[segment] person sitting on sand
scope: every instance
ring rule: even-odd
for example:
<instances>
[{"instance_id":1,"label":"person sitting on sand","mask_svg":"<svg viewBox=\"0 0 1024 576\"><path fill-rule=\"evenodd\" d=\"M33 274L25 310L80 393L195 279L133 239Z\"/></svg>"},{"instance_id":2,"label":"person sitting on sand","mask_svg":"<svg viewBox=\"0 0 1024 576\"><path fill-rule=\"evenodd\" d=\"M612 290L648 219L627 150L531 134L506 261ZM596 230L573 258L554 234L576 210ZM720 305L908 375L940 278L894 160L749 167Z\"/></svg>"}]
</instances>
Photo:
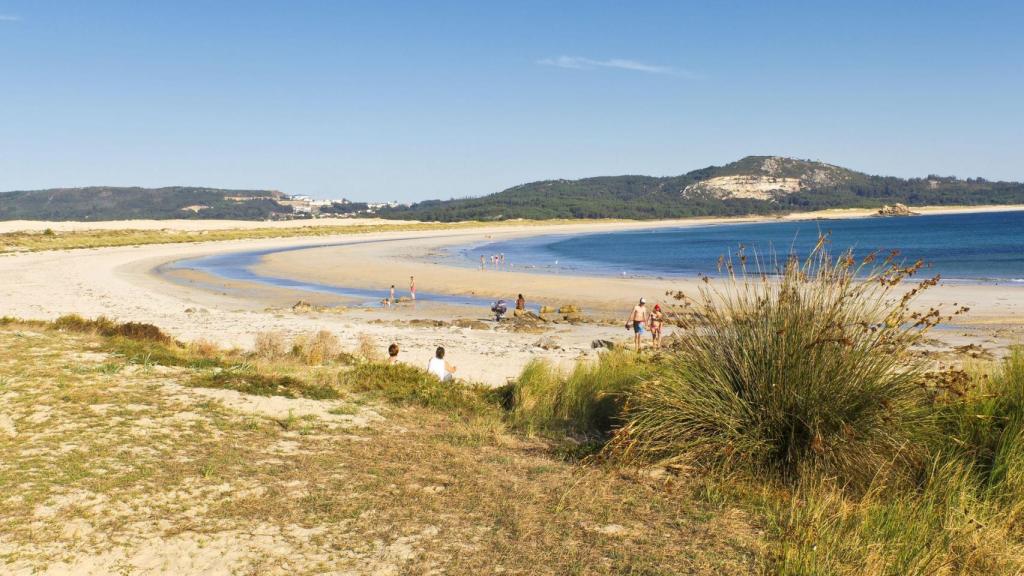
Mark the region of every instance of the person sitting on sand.
<instances>
[{"instance_id":1,"label":"person sitting on sand","mask_svg":"<svg viewBox=\"0 0 1024 576\"><path fill-rule=\"evenodd\" d=\"M515 310L525 310L526 302L524 296L520 293L517 298L515 304Z\"/></svg>"},{"instance_id":2,"label":"person sitting on sand","mask_svg":"<svg viewBox=\"0 0 1024 576\"><path fill-rule=\"evenodd\" d=\"M436 349L435 356L428 363L427 371L437 377L443 382L448 382L453 380L454 372L458 369L449 363L444 359L445 355L445 348L440 346Z\"/></svg>"},{"instance_id":3,"label":"person sitting on sand","mask_svg":"<svg viewBox=\"0 0 1024 576\"><path fill-rule=\"evenodd\" d=\"M387 362L390 366L398 363L399 347L397 343L391 343L388 348L388 356Z\"/></svg>"},{"instance_id":4,"label":"person sitting on sand","mask_svg":"<svg viewBox=\"0 0 1024 576\"><path fill-rule=\"evenodd\" d=\"M652 336L652 341L655 348L660 348L662 332L664 321L664 314L661 309L659 304L655 304L654 308L650 315L650 328Z\"/></svg>"},{"instance_id":5,"label":"person sitting on sand","mask_svg":"<svg viewBox=\"0 0 1024 576\"><path fill-rule=\"evenodd\" d=\"M634 306L626 325L627 329L632 328L634 332L635 343L636 351L639 352L641 347L641 341L644 331L644 326L648 319L648 312L645 306L645 298L641 297L639 301L638 305Z\"/></svg>"}]
</instances>

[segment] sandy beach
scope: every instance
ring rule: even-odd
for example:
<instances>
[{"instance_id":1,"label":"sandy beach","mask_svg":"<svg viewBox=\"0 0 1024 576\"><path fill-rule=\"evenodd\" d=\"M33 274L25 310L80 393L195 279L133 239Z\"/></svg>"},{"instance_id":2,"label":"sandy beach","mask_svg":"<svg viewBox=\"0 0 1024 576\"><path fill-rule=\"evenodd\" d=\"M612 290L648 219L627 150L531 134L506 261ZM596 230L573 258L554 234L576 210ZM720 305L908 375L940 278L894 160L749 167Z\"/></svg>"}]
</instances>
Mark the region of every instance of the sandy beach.
<instances>
[{"instance_id":1,"label":"sandy beach","mask_svg":"<svg viewBox=\"0 0 1024 576\"><path fill-rule=\"evenodd\" d=\"M569 224L481 226L473 229L375 233L329 237L251 240L28 253L0 256L0 315L44 320L69 313L154 323L181 340L206 339L222 345L249 348L258 332L279 331L289 336L322 329L332 330L353 348L368 338L383 350L391 341L400 343L402 360L416 365L425 364L435 346L445 345L461 377L494 385L503 384L533 358L547 358L564 365L596 353L591 344L597 339L626 342L630 336L618 321L640 295L655 303L669 290L696 291L696 280L590 277L473 269L442 264L443 251L455 245L540 234L558 234L720 223L723 218L663 222L606 222ZM589 322L548 324L537 330L519 332L495 326L486 309L420 302L414 307L405 303L392 309L339 307L326 310L292 310L298 300L333 306L344 303L334 296L231 281L182 272L171 275L155 273L156 268L177 260L234 252L283 248L303 248L267 256L254 270L258 273L338 286L379 290L383 299L388 286L395 283L398 297L407 294L409 276L415 276L420 293L456 294L491 299L523 292L531 306L575 304L582 307ZM920 301L922 306L954 303L971 307L971 313L934 335L949 344L976 342L997 352L1021 340L1024 317L1024 289L1003 286L958 284L931 289ZM870 212L845 210L795 215L799 218L860 217ZM940 209L914 209L935 214Z\"/></svg>"}]
</instances>

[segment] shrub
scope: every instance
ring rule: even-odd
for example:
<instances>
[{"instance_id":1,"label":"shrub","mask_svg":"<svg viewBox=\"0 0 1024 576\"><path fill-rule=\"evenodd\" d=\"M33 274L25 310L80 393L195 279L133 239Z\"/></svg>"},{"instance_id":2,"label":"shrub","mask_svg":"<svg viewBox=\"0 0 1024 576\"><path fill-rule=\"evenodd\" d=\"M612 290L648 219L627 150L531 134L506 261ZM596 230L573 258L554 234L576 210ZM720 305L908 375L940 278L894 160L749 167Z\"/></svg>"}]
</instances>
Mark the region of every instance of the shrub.
<instances>
[{"instance_id":1,"label":"shrub","mask_svg":"<svg viewBox=\"0 0 1024 576\"><path fill-rule=\"evenodd\" d=\"M266 360L275 360L287 354L287 348L284 335L276 331L271 331L267 332L260 332L256 334L254 342L254 354L260 358Z\"/></svg>"},{"instance_id":2,"label":"shrub","mask_svg":"<svg viewBox=\"0 0 1024 576\"><path fill-rule=\"evenodd\" d=\"M214 359L222 352L216 343L206 339L200 338L189 343L187 348L189 355L207 359Z\"/></svg>"},{"instance_id":3,"label":"shrub","mask_svg":"<svg viewBox=\"0 0 1024 576\"><path fill-rule=\"evenodd\" d=\"M938 281L929 279L900 294L896 289L921 266L901 267L892 255L876 267L872 255L857 264L849 252L834 260L823 247L824 239L804 262L792 257L773 275L746 272L746 257L741 253L738 266L727 261L728 276L719 283L704 282L693 312L682 321L684 331L666 371L638 387L630 398L627 422L615 439L613 449L621 457L729 469L739 468L792 481L807 475L835 476L852 485L865 486L878 473L924 457L918 440L930 429L926 398L919 382L922 366L907 351L940 317L935 309L923 314L909 310L915 295Z\"/></svg>"},{"instance_id":4,"label":"shrub","mask_svg":"<svg viewBox=\"0 0 1024 576\"><path fill-rule=\"evenodd\" d=\"M91 332L102 333L113 330L114 322L103 316L93 319L87 319L77 314L67 314L59 317L53 321L54 327L61 330L77 332Z\"/></svg>"},{"instance_id":5,"label":"shrub","mask_svg":"<svg viewBox=\"0 0 1024 576\"><path fill-rule=\"evenodd\" d=\"M562 374L548 363L541 360L531 361L513 384L510 420L514 426L529 431L602 439L621 423L621 414L626 396L636 385L654 372L651 366L638 360L635 354L623 351L610 351L600 355L596 362L579 362L569 374Z\"/></svg>"},{"instance_id":6,"label":"shrub","mask_svg":"<svg viewBox=\"0 0 1024 576\"><path fill-rule=\"evenodd\" d=\"M104 333L105 336L120 336L131 339L166 343L171 341L170 337L165 334L157 327L148 323L128 322L126 323L116 324L113 329L112 333Z\"/></svg>"},{"instance_id":7,"label":"shrub","mask_svg":"<svg viewBox=\"0 0 1024 576\"><path fill-rule=\"evenodd\" d=\"M173 340L154 325L147 323L132 322L118 323L101 315L95 319L86 319L77 314L62 315L53 322L54 327L68 331L100 334L107 337L113 337L118 336L135 340L142 340L163 343L169 343Z\"/></svg>"},{"instance_id":8,"label":"shrub","mask_svg":"<svg viewBox=\"0 0 1024 576\"><path fill-rule=\"evenodd\" d=\"M358 356L369 362L378 362L383 360L383 356L375 340L367 334L360 334L357 352Z\"/></svg>"},{"instance_id":9,"label":"shrub","mask_svg":"<svg viewBox=\"0 0 1024 576\"><path fill-rule=\"evenodd\" d=\"M309 365L317 365L330 362L342 355L342 351L340 342L336 335L325 329L310 335L301 335L294 340L292 353Z\"/></svg>"}]
</instances>

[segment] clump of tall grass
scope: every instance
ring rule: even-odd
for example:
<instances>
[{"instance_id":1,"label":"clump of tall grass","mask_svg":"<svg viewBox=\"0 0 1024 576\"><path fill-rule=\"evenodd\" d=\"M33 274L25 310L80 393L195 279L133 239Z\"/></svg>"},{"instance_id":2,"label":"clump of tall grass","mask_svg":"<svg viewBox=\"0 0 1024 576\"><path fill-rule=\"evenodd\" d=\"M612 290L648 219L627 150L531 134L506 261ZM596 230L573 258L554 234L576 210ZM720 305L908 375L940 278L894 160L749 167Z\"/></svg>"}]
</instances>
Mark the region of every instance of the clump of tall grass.
<instances>
[{"instance_id":1,"label":"clump of tall grass","mask_svg":"<svg viewBox=\"0 0 1024 576\"><path fill-rule=\"evenodd\" d=\"M1024 527L1024 349L1016 347L1007 358L988 371L974 374L970 385L941 402L939 409L943 432L939 437L944 442L938 449L968 464L979 479L982 494L1006 505L1007 520Z\"/></svg>"},{"instance_id":2,"label":"clump of tall grass","mask_svg":"<svg viewBox=\"0 0 1024 576\"><path fill-rule=\"evenodd\" d=\"M340 340L334 333L326 330L321 330L315 333L307 334L301 334L294 339L292 346L292 354L300 359L308 365L318 365L328 363L341 358L349 359L349 355L343 352Z\"/></svg>"},{"instance_id":3,"label":"clump of tall grass","mask_svg":"<svg viewBox=\"0 0 1024 576\"><path fill-rule=\"evenodd\" d=\"M813 482L798 487L794 494L781 498L770 497L766 500L769 539L773 546L767 558L768 572L781 575L853 575L1014 574L1023 569L1024 547L1014 537L999 505L979 497L977 479L968 466L960 462L937 458L928 467L921 486L914 490L894 490L882 484L873 485L860 498L853 498L837 487L824 482Z\"/></svg>"},{"instance_id":4,"label":"clump of tall grass","mask_svg":"<svg viewBox=\"0 0 1024 576\"><path fill-rule=\"evenodd\" d=\"M634 390L630 397L626 423L610 447L621 457L765 474L790 482L809 476L833 476L845 484L865 486L881 471L900 468L899 464L923 460L920 439L931 427L926 397L918 382L924 367L907 352L940 318L940 311L915 312L910 308L916 295L937 282L937 277L907 286L921 265L901 266L895 253L877 263L874 254L857 261L850 252L833 258L824 237L804 261L792 256L781 264L748 266L745 253L724 262L725 278L704 284L681 322L683 332L666 369Z\"/></svg>"},{"instance_id":5,"label":"clump of tall grass","mask_svg":"<svg viewBox=\"0 0 1024 576\"><path fill-rule=\"evenodd\" d=\"M199 338L188 343L186 347L188 354L197 358L212 360L217 358L222 354L222 350L216 343L204 338Z\"/></svg>"},{"instance_id":6,"label":"clump of tall grass","mask_svg":"<svg viewBox=\"0 0 1024 576\"><path fill-rule=\"evenodd\" d=\"M258 357L264 360L275 360L286 355L289 351L286 342L284 334L278 331L266 331L255 334L253 353Z\"/></svg>"},{"instance_id":7,"label":"clump of tall grass","mask_svg":"<svg viewBox=\"0 0 1024 576\"><path fill-rule=\"evenodd\" d=\"M597 439L602 439L621 423L621 413L628 393L643 380L655 372L652 366L627 351L614 350L601 354L596 362L579 362L569 373L562 373L549 363L542 360L532 360L512 384L512 407L508 418L513 426L532 433L556 434Z\"/></svg>"},{"instance_id":8,"label":"clump of tall grass","mask_svg":"<svg viewBox=\"0 0 1024 576\"><path fill-rule=\"evenodd\" d=\"M364 333L358 335L358 344L354 354L368 362L381 362L384 358L381 350L377 343L372 337Z\"/></svg>"},{"instance_id":9,"label":"clump of tall grass","mask_svg":"<svg viewBox=\"0 0 1024 576\"><path fill-rule=\"evenodd\" d=\"M100 316L94 319L87 319L77 314L67 314L59 317L53 321L53 326L58 329L77 332L94 333L108 337L121 337L134 340L143 340L162 343L169 343L173 340L156 326L148 323L130 322L119 323L104 316Z\"/></svg>"}]
</instances>

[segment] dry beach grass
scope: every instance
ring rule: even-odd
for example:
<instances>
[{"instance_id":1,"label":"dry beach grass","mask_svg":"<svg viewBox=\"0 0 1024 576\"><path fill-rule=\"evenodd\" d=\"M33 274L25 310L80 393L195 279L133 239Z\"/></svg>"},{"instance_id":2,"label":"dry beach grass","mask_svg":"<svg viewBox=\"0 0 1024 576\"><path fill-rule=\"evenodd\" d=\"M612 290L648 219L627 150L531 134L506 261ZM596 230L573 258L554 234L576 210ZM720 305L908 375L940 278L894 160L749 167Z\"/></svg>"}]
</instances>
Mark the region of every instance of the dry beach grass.
<instances>
[{"instance_id":1,"label":"dry beach grass","mask_svg":"<svg viewBox=\"0 0 1024 576\"><path fill-rule=\"evenodd\" d=\"M578 468L547 455L541 444L511 435L491 413L463 419L419 403L390 403L376 393L352 391L336 373L347 368L329 362L314 367L297 358L259 367L261 373L291 374L313 383L329 372L337 398L319 399L252 396L228 389L195 388L189 385L213 370L244 362L247 355L222 351L215 363L174 345L159 355L154 343L130 348L123 340L33 323L9 322L0 329L0 344L4 348L0 442L0 484L4 487L0 510L0 568L11 574L199 574L393 574L494 572L548 574L734 572L751 569L757 537L741 513L710 508L653 484L627 480L614 470Z\"/></svg>"}]
</instances>

